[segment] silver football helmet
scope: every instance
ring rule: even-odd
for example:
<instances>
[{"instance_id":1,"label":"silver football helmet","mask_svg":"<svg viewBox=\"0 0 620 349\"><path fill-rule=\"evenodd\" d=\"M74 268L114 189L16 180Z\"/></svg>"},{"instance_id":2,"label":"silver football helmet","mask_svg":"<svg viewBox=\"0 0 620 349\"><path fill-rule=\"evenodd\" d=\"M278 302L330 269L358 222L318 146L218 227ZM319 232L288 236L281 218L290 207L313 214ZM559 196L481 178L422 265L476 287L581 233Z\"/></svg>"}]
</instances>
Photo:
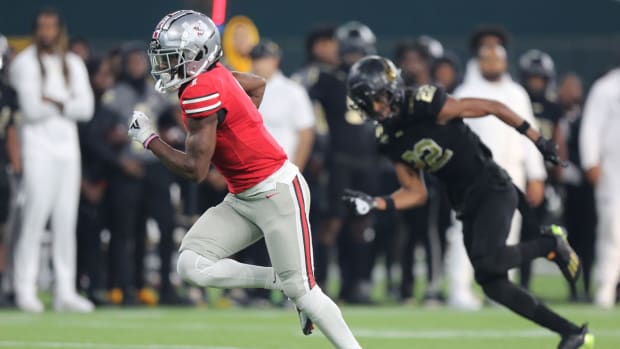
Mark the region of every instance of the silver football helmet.
<instances>
[{"instance_id":1,"label":"silver football helmet","mask_svg":"<svg viewBox=\"0 0 620 349\"><path fill-rule=\"evenodd\" d=\"M155 88L158 92L170 92L175 90L185 83L191 80L217 62L222 57L222 49L220 35L218 29L209 17L201 13L190 10L180 10L169 14L162 18L154 30L148 51L152 69L151 73L156 81Z\"/></svg>"}]
</instances>

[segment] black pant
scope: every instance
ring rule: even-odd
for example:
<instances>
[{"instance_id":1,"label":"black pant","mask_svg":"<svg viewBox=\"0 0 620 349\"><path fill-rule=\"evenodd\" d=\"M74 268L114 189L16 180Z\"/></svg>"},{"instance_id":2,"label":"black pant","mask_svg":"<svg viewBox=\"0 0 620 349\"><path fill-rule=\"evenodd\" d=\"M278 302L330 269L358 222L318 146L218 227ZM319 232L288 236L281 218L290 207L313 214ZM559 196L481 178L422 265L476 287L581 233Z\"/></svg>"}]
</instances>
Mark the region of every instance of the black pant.
<instances>
[{"instance_id":1,"label":"black pant","mask_svg":"<svg viewBox=\"0 0 620 349\"><path fill-rule=\"evenodd\" d=\"M585 183L578 186L566 185L566 196L564 218L568 234L568 239L571 245L579 256L581 260L583 273L582 275L584 296L589 299L590 289L591 273L594 259L595 239L597 220L594 190L591 185ZM574 300L579 297L576 285L571 285L571 296Z\"/></svg>"},{"instance_id":2,"label":"black pant","mask_svg":"<svg viewBox=\"0 0 620 349\"><path fill-rule=\"evenodd\" d=\"M450 206L440 184L436 179L427 177L427 188L429 195L426 205L403 212L404 221L407 227L407 232L402 252L402 278L400 296L404 299L413 297L413 291L415 287L415 277L414 273L415 261L415 247L419 244L424 245L427 276L427 295L434 296L440 293L446 237L446 232L450 223Z\"/></svg>"},{"instance_id":3,"label":"black pant","mask_svg":"<svg viewBox=\"0 0 620 349\"><path fill-rule=\"evenodd\" d=\"M366 302L368 294L364 294L363 286L370 282L371 267L370 263L375 235L373 226L374 220L374 214L361 217L354 216L348 212L341 199L344 189L349 188L363 191L372 195L376 195L379 181L378 169L374 163L365 164L354 161L354 159L334 157L329 168L330 177L328 186L329 204L329 215L334 219L342 219L342 227L338 237L338 258L341 274L342 285L340 293L340 298L352 303ZM326 260L320 264L327 266ZM363 158L364 163L369 161Z\"/></svg>"},{"instance_id":4,"label":"black pant","mask_svg":"<svg viewBox=\"0 0 620 349\"><path fill-rule=\"evenodd\" d=\"M523 193L519 192L519 210L522 215L522 222L520 236L520 241L522 242L529 241L536 238L540 233L540 226L542 225L547 209L547 203L545 199L538 207L533 207L527 202ZM532 265L529 261L522 264L519 269L520 279L520 285L529 290L531 279L531 275Z\"/></svg>"},{"instance_id":5,"label":"black pant","mask_svg":"<svg viewBox=\"0 0 620 349\"><path fill-rule=\"evenodd\" d=\"M372 257L369 262L371 266L374 266L376 261L381 255L385 255L385 261L387 281L387 286L390 294L396 294L399 286L392 278L391 267L396 263L401 263L398 259L399 253L402 249L398 235L401 215L395 211L390 212L386 211L377 211L375 214L375 223L374 228L376 232L376 238L372 253ZM380 179L380 193L391 193L399 188L399 183L393 168L390 164L386 164L381 168Z\"/></svg>"},{"instance_id":6,"label":"black pant","mask_svg":"<svg viewBox=\"0 0 620 349\"><path fill-rule=\"evenodd\" d=\"M511 186L507 186L506 188L493 190L492 189L479 201L476 209L470 214L462 218L464 242L467 252L472 263L476 269L476 262L497 256L506 245L506 240L510 230L512 218L516 209L518 200L515 188ZM479 270L475 270L477 282L480 283L486 278L498 276L503 276L508 271L503 268L498 268L499 271L490 275L480 275L485 271Z\"/></svg>"},{"instance_id":7,"label":"black pant","mask_svg":"<svg viewBox=\"0 0 620 349\"><path fill-rule=\"evenodd\" d=\"M77 228L77 284L78 289L86 291L88 295L92 297L95 291L104 288L103 282L104 264L102 263L103 257L103 252L101 244L101 233L104 228L104 215L101 203L94 203L81 196L79 206Z\"/></svg>"},{"instance_id":8,"label":"black pant","mask_svg":"<svg viewBox=\"0 0 620 349\"><path fill-rule=\"evenodd\" d=\"M505 186L489 187L481 196L474 209L462 219L465 246L474 268L475 278L487 296L518 314L561 335L566 335L580 332L579 327L553 312L525 289L512 283L508 279L508 270L539 257L545 256L555 248L555 239L541 235L537 239L508 247L505 242L510 230L511 221L518 202L517 189L511 185Z\"/></svg>"},{"instance_id":9,"label":"black pant","mask_svg":"<svg viewBox=\"0 0 620 349\"><path fill-rule=\"evenodd\" d=\"M161 235L159 245L161 288L165 290L170 287L171 256L174 251L172 236L174 225L174 211L170 196L170 187L173 181L173 175L160 162L152 162L145 165L145 177L140 179L130 178L121 173L114 175L110 182L109 194L110 228L111 232L110 251L110 287L117 287L129 292L133 288L142 288L144 284L144 258L146 246L146 220L150 217L156 221Z\"/></svg>"}]
</instances>

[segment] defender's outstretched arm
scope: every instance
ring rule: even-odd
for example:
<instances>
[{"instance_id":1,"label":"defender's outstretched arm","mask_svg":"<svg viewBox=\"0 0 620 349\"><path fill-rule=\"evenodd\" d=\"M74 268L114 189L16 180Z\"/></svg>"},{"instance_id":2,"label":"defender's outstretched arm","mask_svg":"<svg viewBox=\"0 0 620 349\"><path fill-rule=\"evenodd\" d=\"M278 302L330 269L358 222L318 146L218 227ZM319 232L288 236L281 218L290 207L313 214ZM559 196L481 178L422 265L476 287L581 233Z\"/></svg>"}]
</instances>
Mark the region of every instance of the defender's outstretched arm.
<instances>
[{"instance_id":1,"label":"defender's outstretched arm","mask_svg":"<svg viewBox=\"0 0 620 349\"><path fill-rule=\"evenodd\" d=\"M553 142L542 137L540 133L531 127L529 123L504 104L500 102L486 99L470 98L457 99L448 97L437 118L439 123L445 123L453 119L460 118L475 118L490 115L494 115L502 121L527 137L534 143L545 159L555 165L559 165L566 166L566 162L562 162L558 154L557 145Z\"/></svg>"},{"instance_id":2,"label":"defender's outstretched arm","mask_svg":"<svg viewBox=\"0 0 620 349\"><path fill-rule=\"evenodd\" d=\"M448 97L444 106L438 116L439 122L444 123L452 119L459 118L476 118L490 115L494 115L502 121L513 128L517 128L523 124L525 120L503 103L494 100L475 98L468 98L456 99L452 97ZM534 129L530 127L524 134L535 143L540 138L540 134Z\"/></svg>"}]
</instances>

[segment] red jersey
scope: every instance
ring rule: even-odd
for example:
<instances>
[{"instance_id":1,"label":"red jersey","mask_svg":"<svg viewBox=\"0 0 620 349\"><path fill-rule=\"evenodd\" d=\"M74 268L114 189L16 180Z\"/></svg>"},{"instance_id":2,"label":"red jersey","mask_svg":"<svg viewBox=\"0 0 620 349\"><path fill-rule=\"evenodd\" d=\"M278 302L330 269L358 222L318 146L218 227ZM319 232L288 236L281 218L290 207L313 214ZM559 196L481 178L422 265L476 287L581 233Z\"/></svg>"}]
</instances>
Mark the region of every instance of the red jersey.
<instances>
[{"instance_id":1,"label":"red jersey","mask_svg":"<svg viewBox=\"0 0 620 349\"><path fill-rule=\"evenodd\" d=\"M226 117L217 125L216 144L212 162L227 181L229 191L234 194L244 191L258 184L279 169L288 157L264 126L262 117L250 98L229 70L218 62L213 68L199 75L180 91L180 102L183 114L184 124L188 118L196 119L210 117L217 117L216 113L222 109L226 110Z\"/></svg>"}]
</instances>

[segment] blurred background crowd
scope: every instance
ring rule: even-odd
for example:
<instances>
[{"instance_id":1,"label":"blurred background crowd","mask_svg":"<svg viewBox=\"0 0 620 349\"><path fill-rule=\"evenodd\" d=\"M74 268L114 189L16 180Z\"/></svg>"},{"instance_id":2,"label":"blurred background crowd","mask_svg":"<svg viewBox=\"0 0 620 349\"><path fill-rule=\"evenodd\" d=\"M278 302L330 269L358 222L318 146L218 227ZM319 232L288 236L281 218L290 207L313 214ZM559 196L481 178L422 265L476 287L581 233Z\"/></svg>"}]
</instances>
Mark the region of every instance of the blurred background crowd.
<instances>
[{"instance_id":1,"label":"blurred background crowd","mask_svg":"<svg viewBox=\"0 0 620 349\"><path fill-rule=\"evenodd\" d=\"M378 304L385 302L444 304L464 309L477 309L483 304L472 288L472 272L461 241L461 227L452 213L440 183L428 177L429 200L424 207L396 213L378 213L363 217L352 217L339 198L346 187L378 195L396 190L398 185L391 164L376 153L374 126L348 107L345 84L348 68L360 57L378 53L395 60L408 87L435 83L457 97L479 97L499 100L536 124L545 136L556 141L567 168L548 168L518 133L492 118L483 118L470 123L523 192L535 215L515 218L509 242L531 239L540 224L561 223L567 227L570 241L583 260L583 278L575 285L566 286L569 301L590 302L609 309L617 299L620 268L620 182L614 175L620 166L620 66L619 45L605 36L596 43L575 44L560 54L561 67L547 45L557 50L560 45L534 39L521 43L502 25L469 26L457 37L439 41L433 29L404 31L384 43L369 23L341 20L356 16L351 12L329 25L315 19L303 38L274 40L261 36L251 17L238 15L226 20L218 1L179 1L178 5L202 10L221 25L225 65L233 70L252 72L267 79L267 88L260 109L266 125L294 163L303 170L312 191L311 216L317 282L335 298L349 304ZM113 41L72 31L62 11L43 7L22 16L33 23L31 35L0 24L0 88L0 270L2 277L0 304L34 312L43 311L39 291L52 290L54 309L87 312L100 305L192 305L215 302L213 294L182 284L173 267L179 241L198 216L226 196L226 182L214 169L204 183L194 184L169 172L155 157L127 138L127 125L133 110L140 110L156 119L161 137L182 150L185 134L176 97L155 93L146 48L150 32L135 41ZM276 306L286 304L281 295L262 290L228 290L217 297L219 303L246 306ZM265 245L261 241L235 257L252 264L269 265ZM513 278L528 288L532 277L532 265L523 265ZM151 27L167 11L141 13ZM442 27L444 12L430 11L428 15ZM544 264L535 266L534 274L550 274ZM117 20L103 15L112 28ZM596 46L607 49L583 53ZM376 297L378 287L385 296Z\"/></svg>"}]
</instances>

